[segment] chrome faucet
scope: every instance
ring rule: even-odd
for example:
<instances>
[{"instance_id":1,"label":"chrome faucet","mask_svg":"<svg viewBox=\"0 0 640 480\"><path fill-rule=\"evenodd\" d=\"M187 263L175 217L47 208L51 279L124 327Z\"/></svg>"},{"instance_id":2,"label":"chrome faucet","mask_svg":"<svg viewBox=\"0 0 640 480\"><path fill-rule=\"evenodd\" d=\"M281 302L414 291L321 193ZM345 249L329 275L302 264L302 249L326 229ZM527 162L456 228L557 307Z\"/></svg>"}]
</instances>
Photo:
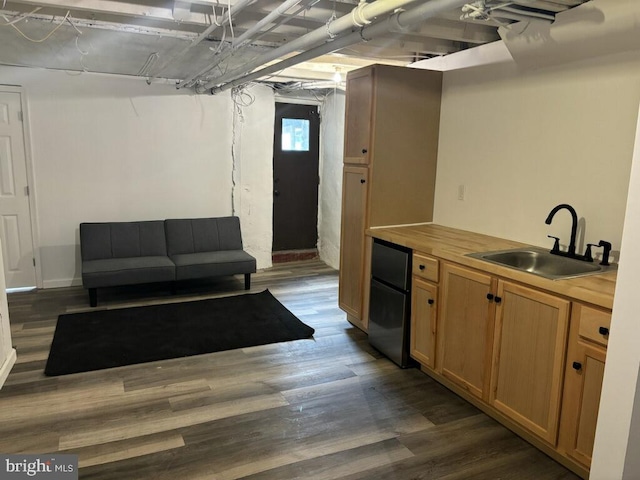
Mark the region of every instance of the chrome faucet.
<instances>
[{"instance_id":1,"label":"chrome faucet","mask_svg":"<svg viewBox=\"0 0 640 480\"><path fill-rule=\"evenodd\" d=\"M577 214L574 208L567 204L560 204L553 208L545 221L546 225L550 225L555 214L562 209L567 209L570 213L572 217L571 237L567 252L562 252L557 248L558 242L557 240L551 252L555 254L577 258L576 251L576 239L578 220Z\"/></svg>"}]
</instances>

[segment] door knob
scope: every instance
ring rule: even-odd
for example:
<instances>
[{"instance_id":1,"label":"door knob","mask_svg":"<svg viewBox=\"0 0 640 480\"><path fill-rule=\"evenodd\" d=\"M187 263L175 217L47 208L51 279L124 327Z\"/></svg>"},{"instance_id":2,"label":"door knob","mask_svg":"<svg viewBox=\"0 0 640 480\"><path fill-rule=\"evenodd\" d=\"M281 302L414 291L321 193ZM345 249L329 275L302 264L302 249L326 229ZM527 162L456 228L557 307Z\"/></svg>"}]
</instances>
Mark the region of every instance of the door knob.
<instances>
[{"instance_id":1,"label":"door knob","mask_svg":"<svg viewBox=\"0 0 640 480\"><path fill-rule=\"evenodd\" d=\"M494 295L490 293L487 293L486 298L490 301L494 299Z\"/></svg>"},{"instance_id":2,"label":"door knob","mask_svg":"<svg viewBox=\"0 0 640 480\"><path fill-rule=\"evenodd\" d=\"M579 362L574 361L572 364L572 368L573 368L577 371L581 369L582 369L582 364Z\"/></svg>"},{"instance_id":3,"label":"door knob","mask_svg":"<svg viewBox=\"0 0 640 480\"><path fill-rule=\"evenodd\" d=\"M366 183L366 180L365 179L361 179L360 182L362 184Z\"/></svg>"},{"instance_id":4,"label":"door knob","mask_svg":"<svg viewBox=\"0 0 640 480\"><path fill-rule=\"evenodd\" d=\"M428 302L426 302L430 305L433 305L434 304L434 300L432 299L428 299Z\"/></svg>"},{"instance_id":5,"label":"door knob","mask_svg":"<svg viewBox=\"0 0 640 480\"><path fill-rule=\"evenodd\" d=\"M275 195L273 196L279 196L280 194L281 193L277 190L274 190L273 194Z\"/></svg>"},{"instance_id":6,"label":"door knob","mask_svg":"<svg viewBox=\"0 0 640 480\"><path fill-rule=\"evenodd\" d=\"M363 154L366 154L368 150L363 148L362 151Z\"/></svg>"},{"instance_id":7,"label":"door knob","mask_svg":"<svg viewBox=\"0 0 640 480\"><path fill-rule=\"evenodd\" d=\"M599 333L602 335L609 335L609 328L600 326L602 327L599 327Z\"/></svg>"}]
</instances>

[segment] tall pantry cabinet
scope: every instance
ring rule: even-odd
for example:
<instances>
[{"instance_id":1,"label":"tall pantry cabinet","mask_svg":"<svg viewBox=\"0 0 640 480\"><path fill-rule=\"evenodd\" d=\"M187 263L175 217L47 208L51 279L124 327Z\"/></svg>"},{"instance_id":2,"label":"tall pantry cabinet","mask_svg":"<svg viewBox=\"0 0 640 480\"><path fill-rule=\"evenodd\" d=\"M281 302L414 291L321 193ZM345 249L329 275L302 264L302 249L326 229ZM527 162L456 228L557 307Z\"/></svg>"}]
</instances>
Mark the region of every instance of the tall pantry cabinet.
<instances>
[{"instance_id":1,"label":"tall pantry cabinet","mask_svg":"<svg viewBox=\"0 0 640 480\"><path fill-rule=\"evenodd\" d=\"M344 161L343 179L339 303L351 323L367 331L370 242L365 241L365 230L373 227L432 222L439 126L442 72L382 65L374 65L350 72L347 76Z\"/></svg>"}]
</instances>

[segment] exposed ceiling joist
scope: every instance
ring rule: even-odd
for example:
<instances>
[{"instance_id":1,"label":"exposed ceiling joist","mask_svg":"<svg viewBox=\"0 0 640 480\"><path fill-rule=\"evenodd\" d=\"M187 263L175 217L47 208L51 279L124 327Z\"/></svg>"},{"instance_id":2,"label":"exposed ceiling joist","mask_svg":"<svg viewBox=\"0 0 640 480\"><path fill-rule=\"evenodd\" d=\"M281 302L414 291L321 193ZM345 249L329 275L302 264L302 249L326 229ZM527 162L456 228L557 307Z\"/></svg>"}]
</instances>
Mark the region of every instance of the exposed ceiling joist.
<instances>
[{"instance_id":1,"label":"exposed ceiling joist","mask_svg":"<svg viewBox=\"0 0 640 480\"><path fill-rule=\"evenodd\" d=\"M189 80L189 85L202 84L264 56L271 62L273 55L264 55L313 31L325 29L331 22L346 16L354 18L353 32L371 21L382 23L392 12L371 20L361 19L361 8L398 0L315 0L288 1L293 6L284 12L274 13L285 2L273 0L180 0L161 2L146 0L3 0L0 15L0 64L16 65L139 76L146 79L158 76L177 82ZM401 31L390 25L390 30L369 41L354 44L288 69L280 74L281 78L322 79L337 69L343 72L373 62L406 65L415 60L435 55L445 55L499 39L498 27L519 20L536 21L535 16L549 18L590 0L470 0L466 11L458 7L441 11L434 17ZM228 21L228 8L246 4L234 17L230 25L213 28L213 23ZM257 25L262 27L238 47L234 40ZM445 0L409 0L404 9ZM496 9L500 12L499 21L491 18ZM334 33L328 31L326 42L332 42ZM273 21L263 21L273 11ZM288 55L302 53L296 49Z\"/></svg>"}]
</instances>

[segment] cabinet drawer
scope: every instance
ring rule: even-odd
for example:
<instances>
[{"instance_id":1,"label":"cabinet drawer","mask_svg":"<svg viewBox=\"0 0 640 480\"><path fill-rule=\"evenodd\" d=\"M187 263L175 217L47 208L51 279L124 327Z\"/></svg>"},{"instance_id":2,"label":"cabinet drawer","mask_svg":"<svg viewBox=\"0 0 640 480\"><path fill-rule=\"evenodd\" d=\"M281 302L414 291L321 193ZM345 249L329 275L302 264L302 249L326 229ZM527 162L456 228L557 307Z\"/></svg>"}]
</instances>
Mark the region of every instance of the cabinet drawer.
<instances>
[{"instance_id":1,"label":"cabinet drawer","mask_svg":"<svg viewBox=\"0 0 640 480\"><path fill-rule=\"evenodd\" d=\"M611 319L611 313L584 306L581 306L580 313L579 336L603 346L607 346L608 342Z\"/></svg>"},{"instance_id":2,"label":"cabinet drawer","mask_svg":"<svg viewBox=\"0 0 640 480\"><path fill-rule=\"evenodd\" d=\"M414 253L413 260L412 273L417 276L434 282L438 282L438 260L435 258L426 256L422 254Z\"/></svg>"}]
</instances>

